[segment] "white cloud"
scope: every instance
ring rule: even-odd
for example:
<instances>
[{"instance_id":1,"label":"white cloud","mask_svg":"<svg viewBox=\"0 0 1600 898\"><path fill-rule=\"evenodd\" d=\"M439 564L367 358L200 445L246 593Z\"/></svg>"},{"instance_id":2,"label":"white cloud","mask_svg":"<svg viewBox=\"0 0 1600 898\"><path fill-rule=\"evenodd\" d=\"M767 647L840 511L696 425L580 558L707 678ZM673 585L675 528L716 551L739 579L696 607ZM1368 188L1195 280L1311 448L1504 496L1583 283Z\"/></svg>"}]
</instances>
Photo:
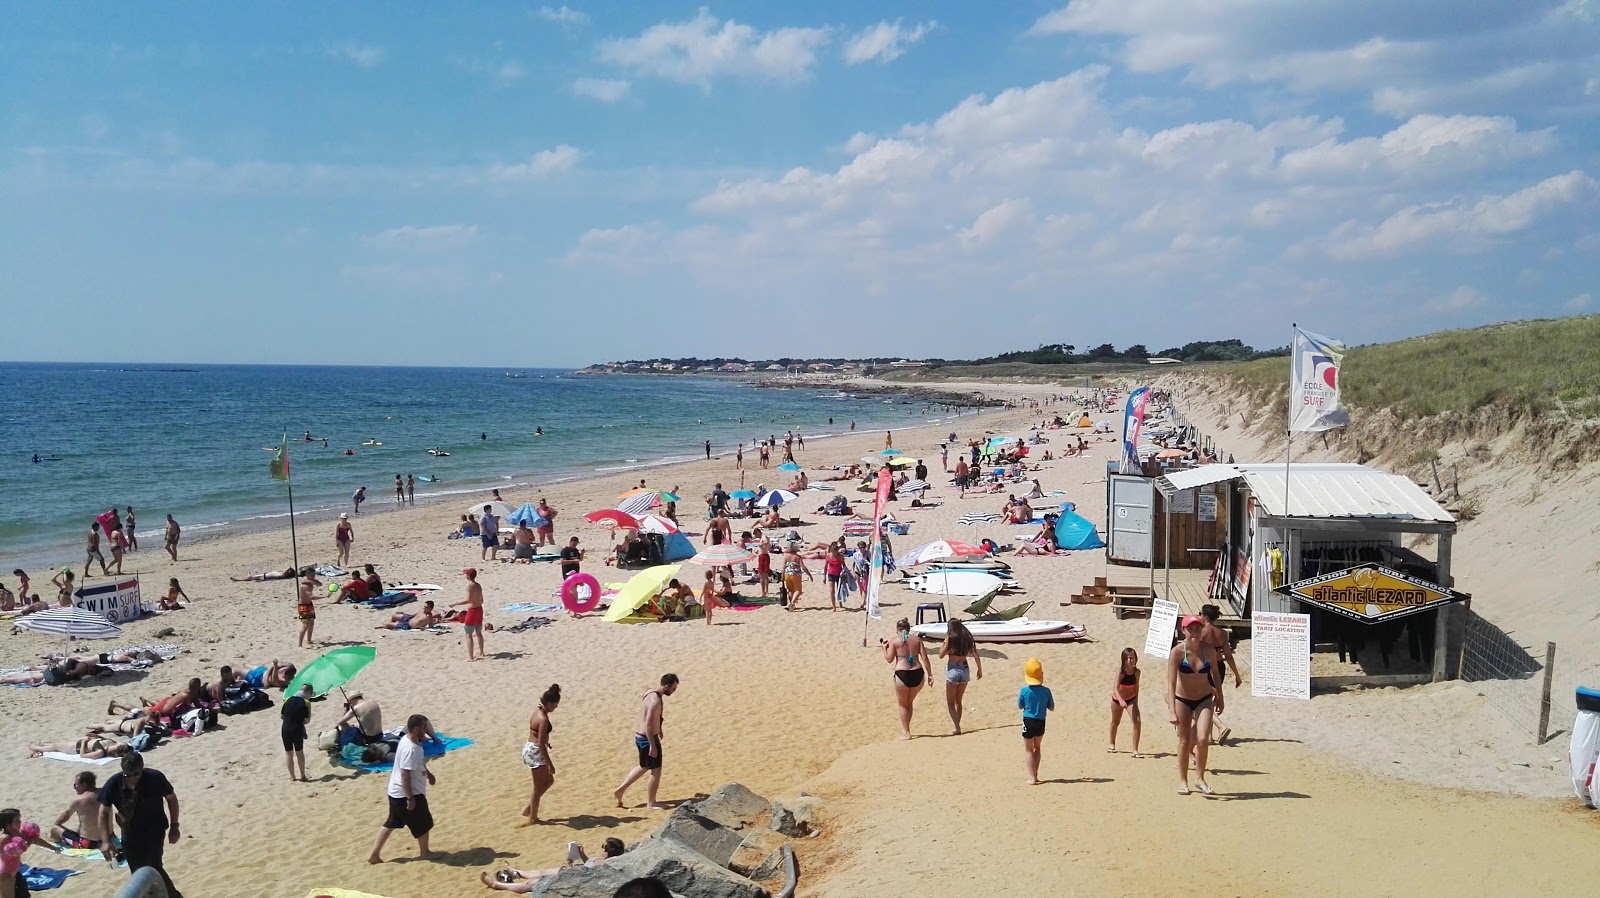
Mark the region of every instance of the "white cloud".
<instances>
[{"instance_id":1,"label":"white cloud","mask_svg":"<svg viewBox=\"0 0 1600 898\"><path fill-rule=\"evenodd\" d=\"M510 182L539 180L554 174L571 170L577 165L583 154L576 148L566 144L561 144L552 149L536 152L528 162L511 164L493 164L489 170L489 176L492 181Z\"/></svg>"},{"instance_id":2,"label":"white cloud","mask_svg":"<svg viewBox=\"0 0 1600 898\"><path fill-rule=\"evenodd\" d=\"M495 67L494 73L497 80L504 84L512 84L526 77L528 73L526 68L517 62L505 62Z\"/></svg>"},{"instance_id":3,"label":"white cloud","mask_svg":"<svg viewBox=\"0 0 1600 898\"><path fill-rule=\"evenodd\" d=\"M1531 132L1518 131L1515 121L1507 117L1418 115L1380 137L1360 138L1343 143L1331 138L1312 147L1289 152L1282 157L1281 166L1289 176L1344 176L1381 167L1401 172L1440 175L1544 154L1557 145L1553 129Z\"/></svg>"},{"instance_id":4,"label":"white cloud","mask_svg":"<svg viewBox=\"0 0 1600 898\"><path fill-rule=\"evenodd\" d=\"M569 28L580 28L587 25L590 21L589 15L563 5L556 8L545 6L536 11L537 16L545 20Z\"/></svg>"},{"instance_id":5,"label":"white cloud","mask_svg":"<svg viewBox=\"0 0 1600 898\"><path fill-rule=\"evenodd\" d=\"M1584 293L1573 297L1564 304L1565 309L1577 313L1583 312L1590 308L1592 304L1592 298L1590 293Z\"/></svg>"},{"instance_id":6,"label":"white cloud","mask_svg":"<svg viewBox=\"0 0 1600 898\"><path fill-rule=\"evenodd\" d=\"M884 21L866 28L859 32L847 42L843 52L844 59L851 66L876 60L882 63L887 63L903 55L907 47L918 43L937 26L936 22L919 23L910 28L903 27L900 19L892 23Z\"/></svg>"},{"instance_id":7,"label":"white cloud","mask_svg":"<svg viewBox=\"0 0 1600 898\"><path fill-rule=\"evenodd\" d=\"M599 53L602 61L648 75L708 89L713 79L720 77L752 77L783 82L805 81L816 62L818 49L828 42L827 28L787 27L764 31L731 20L721 21L702 8L695 18L682 22L661 23L650 27L636 37L611 39L601 43Z\"/></svg>"},{"instance_id":8,"label":"white cloud","mask_svg":"<svg viewBox=\"0 0 1600 898\"><path fill-rule=\"evenodd\" d=\"M1300 94L1349 90L1365 93L1374 110L1401 118L1424 112L1545 109L1571 112L1600 109L1600 98L1585 87L1600 63L1600 19L1591 0L1413 0L1399 7L1388 0L1234 0L1197 6L1190 0L1072 0L1067 6L1040 17L1031 34L1123 38L1119 59L1137 72L1184 71L1192 82L1211 87L1241 83L1276 83Z\"/></svg>"},{"instance_id":9,"label":"white cloud","mask_svg":"<svg viewBox=\"0 0 1600 898\"><path fill-rule=\"evenodd\" d=\"M1566 206L1583 203L1594 197L1600 184L1581 171L1551 177L1515 193L1504 196L1491 195L1469 204L1459 199L1407 206L1372 228L1348 221L1332 234L1329 251L1336 259L1355 259L1389 255L1412 245L1444 237L1478 238L1509 234L1532 227L1539 218Z\"/></svg>"},{"instance_id":10,"label":"white cloud","mask_svg":"<svg viewBox=\"0 0 1600 898\"><path fill-rule=\"evenodd\" d=\"M1006 233L1013 224L1029 216L1031 207L1027 200L1008 199L984 211L976 217L971 226L960 233L961 244L968 248L976 248L988 245Z\"/></svg>"},{"instance_id":11,"label":"white cloud","mask_svg":"<svg viewBox=\"0 0 1600 898\"><path fill-rule=\"evenodd\" d=\"M388 229L375 234L363 236L361 241L374 249L411 251L416 250L458 248L475 240L479 232L477 225L454 224L422 227L407 225Z\"/></svg>"},{"instance_id":12,"label":"white cloud","mask_svg":"<svg viewBox=\"0 0 1600 898\"><path fill-rule=\"evenodd\" d=\"M630 91L630 81L617 79L603 79L583 77L575 80L572 87L575 94L607 103L616 103L625 98Z\"/></svg>"},{"instance_id":13,"label":"white cloud","mask_svg":"<svg viewBox=\"0 0 1600 898\"><path fill-rule=\"evenodd\" d=\"M1488 305L1489 298L1479 290L1466 286L1459 286L1450 292L1425 302L1422 307L1422 311L1432 314L1450 315L1482 308Z\"/></svg>"},{"instance_id":14,"label":"white cloud","mask_svg":"<svg viewBox=\"0 0 1600 898\"><path fill-rule=\"evenodd\" d=\"M326 46L324 50L325 54L331 57L352 63L361 68L373 68L382 64L387 59L387 52L383 47L371 45L344 44Z\"/></svg>"}]
</instances>

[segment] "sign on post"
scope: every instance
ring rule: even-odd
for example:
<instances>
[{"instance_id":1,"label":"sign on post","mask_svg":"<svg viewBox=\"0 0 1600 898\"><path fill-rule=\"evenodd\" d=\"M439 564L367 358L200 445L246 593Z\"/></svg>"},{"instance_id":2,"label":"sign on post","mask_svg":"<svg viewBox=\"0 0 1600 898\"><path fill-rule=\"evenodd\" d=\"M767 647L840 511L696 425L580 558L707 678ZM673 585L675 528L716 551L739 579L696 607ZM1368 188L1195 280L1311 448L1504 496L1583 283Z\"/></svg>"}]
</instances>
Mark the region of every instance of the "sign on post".
<instances>
[{"instance_id":1,"label":"sign on post","mask_svg":"<svg viewBox=\"0 0 1600 898\"><path fill-rule=\"evenodd\" d=\"M1275 588L1275 592L1292 596L1304 602L1342 616L1369 623L1393 620L1467 598L1467 594L1373 563L1367 563Z\"/></svg>"},{"instance_id":2,"label":"sign on post","mask_svg":"<svg viewBox=\"0 0 1600 898\"><path fill-rule=\"evenodd\" d=\"M138 619L143 613L139 590L139 580L135 578L79 589L74 594L74 606L99 614L113 623Z\"/></svg>"},{"instance_id":3,"label":"sign on post","mask_svg":"<svg viewBox=\"0 0 1600 898\"><path fill-rule=\"evenodd\" d=\"M1156 598L1153 602L1144 650L1147 655L1163 659L1169 656L1177 623L1180 608L1178 603L1168 600Z\"/></svg>"},{"instance_id":4,"label":"sign on post","mask_svg":"<svg viewBox=\"0 0 1600 898\"><path fill-rule=\"evenodd\" d=\"M1252 617L1251 643L1252 655L1251 685L1253 697L1310 698L1310 615L1306 614L1256 611Z\"/></svg>"}]
</instances>

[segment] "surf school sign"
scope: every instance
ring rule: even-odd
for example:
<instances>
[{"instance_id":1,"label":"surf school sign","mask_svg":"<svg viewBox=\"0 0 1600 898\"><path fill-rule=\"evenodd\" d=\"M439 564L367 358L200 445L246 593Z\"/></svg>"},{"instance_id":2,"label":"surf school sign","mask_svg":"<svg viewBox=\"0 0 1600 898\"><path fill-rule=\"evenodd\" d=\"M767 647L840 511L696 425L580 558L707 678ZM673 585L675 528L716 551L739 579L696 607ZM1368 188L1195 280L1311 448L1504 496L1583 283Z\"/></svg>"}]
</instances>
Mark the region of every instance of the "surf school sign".
<instances>
[{"instance_id":1,"label":"surf school sign","mask_svg":"<svg viewBox=\"0 0 1600 898\"><path fill-rule=\"evenodd\" d=\"M1465 594L1371 562L1283 586L1274 590L1325 610L1367 623L1375 623L1397 619L1468 598Z\"/></svg>"},{"instance_id":2,"label":"surf school sign","mask_svg":"<svg viewBox=\"0 0 1600 898\"><path fill-rule=\"evenodd\" d=\"M114 623L136 619L143 614L140 598L139 581L137 577L131 579L90 587L81 588L74 593L74 606L99 614Z\"/></svg>"}]
</instances>

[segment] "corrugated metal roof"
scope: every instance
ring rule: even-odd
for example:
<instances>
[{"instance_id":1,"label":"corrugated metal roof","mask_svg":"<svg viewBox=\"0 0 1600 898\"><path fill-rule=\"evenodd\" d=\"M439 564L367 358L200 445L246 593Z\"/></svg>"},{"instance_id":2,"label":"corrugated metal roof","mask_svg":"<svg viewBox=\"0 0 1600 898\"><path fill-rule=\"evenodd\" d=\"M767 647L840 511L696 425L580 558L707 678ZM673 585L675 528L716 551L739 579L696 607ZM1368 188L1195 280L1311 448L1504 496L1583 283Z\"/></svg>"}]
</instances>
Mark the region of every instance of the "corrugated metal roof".
<instances>
[{"instance_id":1,"label":"corrugated metal roof","mask_svg":"<svg viewBox=\"0 0 1600 898\"><path fill-rule=\"evenodd\" d=\"M1330 518L1369 518L1453 523L1454 519L1448 512L1410 479L1355 464L1292 464L1287 508L1285 504L1285 466L1270 464L1234 465L1215 464L1169 474L1157 481L1163 494L1243 477L1266 514L1275 517Z\"/></svg>"}]
</instances>

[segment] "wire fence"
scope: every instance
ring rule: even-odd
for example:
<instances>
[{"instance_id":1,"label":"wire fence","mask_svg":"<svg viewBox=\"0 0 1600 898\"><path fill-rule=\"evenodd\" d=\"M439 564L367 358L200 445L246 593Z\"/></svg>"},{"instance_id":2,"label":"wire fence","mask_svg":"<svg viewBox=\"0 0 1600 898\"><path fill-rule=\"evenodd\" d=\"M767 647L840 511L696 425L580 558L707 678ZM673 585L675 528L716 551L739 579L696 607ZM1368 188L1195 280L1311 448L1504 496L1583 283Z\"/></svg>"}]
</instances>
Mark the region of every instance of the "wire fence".
<instances>
[{"instance_id":1,"label":"wire fence","mask_svg":"<svg viewBox=\"0 0 1600 898\"><path fill-rule=\"evenodd\" d=\"M1554 659L1555 643L1525 644L1469 609L1466 623L1460 679L1472 684L1488 702L1534 742L1542 742L1568 726L1576 713L1575 702L1567 690L1552 690L1549 707L1544 704L1547 660Z\"/></svg>"}]
</instances>

